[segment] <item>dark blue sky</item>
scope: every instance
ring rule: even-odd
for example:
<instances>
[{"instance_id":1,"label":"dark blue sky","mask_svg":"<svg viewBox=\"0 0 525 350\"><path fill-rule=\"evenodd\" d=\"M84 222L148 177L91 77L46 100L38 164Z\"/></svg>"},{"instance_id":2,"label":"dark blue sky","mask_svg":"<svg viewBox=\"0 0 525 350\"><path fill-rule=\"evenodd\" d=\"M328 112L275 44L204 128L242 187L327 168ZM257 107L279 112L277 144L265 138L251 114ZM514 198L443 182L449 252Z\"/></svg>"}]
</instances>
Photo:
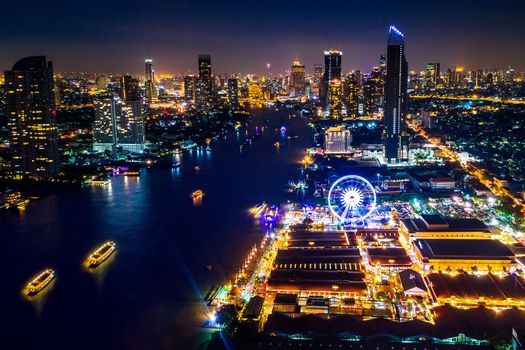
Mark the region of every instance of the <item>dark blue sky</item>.
<instances>
[{"instance_id":1,"label":"dark blue sky","mask_svg":"<svg viewBox=\"0 0 525 350\"><path fill-rule=\"evenodd\" d=\"M196 69L196 56L200 53L210 53L215 72L264 72L266 63L271 62L274 74L288 68L294 58L299 58L310 71L314 62L322 63L323 49L337 48L343 51L343 70L360 69L367 71L377 63L379 54L385 51L387 30L390 24L394 24L405 33L409 68L421 70L426 62L436 61L442 63L442 69L452 65L484 68L512 66L525 71L525 1L446 0L442 1L413 0L397 1L368 0L364 1L316 0L275 1L140 0L117 1L107 0L74 1L68 0L27 0L23 1L3 0L0 38L0 69L7 69L19 58L27 55L44 54L53 60L57 71L70 70L105 72L142 72L144 58L151 54L158 72L182 72Z\"/></svg>"}]
</instances>

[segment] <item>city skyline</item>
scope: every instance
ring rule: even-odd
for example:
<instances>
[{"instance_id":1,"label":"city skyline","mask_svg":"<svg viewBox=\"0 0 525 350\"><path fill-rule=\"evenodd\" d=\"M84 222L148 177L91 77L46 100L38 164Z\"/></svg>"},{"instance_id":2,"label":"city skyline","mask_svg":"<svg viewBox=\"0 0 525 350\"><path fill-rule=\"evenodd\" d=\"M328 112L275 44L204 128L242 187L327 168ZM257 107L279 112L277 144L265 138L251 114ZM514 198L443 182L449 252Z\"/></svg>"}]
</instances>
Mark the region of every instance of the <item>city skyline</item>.
<instances>
[{"instance_id":1,"label":"city skyline","mask_svg":"<svg viewBox=\"0 0 525 350\"><path fill-rule=\"evenodd\" d=\"M55 62L57 71L80 71L118 73L142 71L141 61L150 56L155 60L158 73L195 71L193 56L207 52L214 57L214 65L217 72L267 73L266 63L271 63L270 71L274 73L286 71L295 58L306 64L306 71L311 72L313 64L321 62L323 50L338 49L344 53L343 72L358 69L366 71L378 65L379 55L384 53L385 28L393 24L408 35L411 45L407 53L413 68L419 71L429 62L440 62L442 67L459 66L467 68L503 68L511 66L519 70L525 69L525 53L509 48L522 46L525 28L518 18L524 4L499 4L499 8L493 9L489 2L477 3L474 9L466 1L458 4L448 1L442 2L437 9L413 2L382 2L375 5L352 2L336 4L341 10L328 14L317 15L315 3L307 2L300 7L270 3L262 8L243 6L232 0L218 9L214 3L202 9L188 2L172 4L158 2L145 7L139 2L132 2L124 10L114 4L95 3L92 7L78 14L74 12L63 14L63 2L59 1L30 13L23 20L16 15L5 19L10 32L0 36L0 45L3 49L0 66L4 70L19 57L35 55L46 55ZM119 17L110 16L118 9ZM95 14L98 22L92 22ZM223 13L218 18L214 13Z\"/></svg>"}]
</instances>

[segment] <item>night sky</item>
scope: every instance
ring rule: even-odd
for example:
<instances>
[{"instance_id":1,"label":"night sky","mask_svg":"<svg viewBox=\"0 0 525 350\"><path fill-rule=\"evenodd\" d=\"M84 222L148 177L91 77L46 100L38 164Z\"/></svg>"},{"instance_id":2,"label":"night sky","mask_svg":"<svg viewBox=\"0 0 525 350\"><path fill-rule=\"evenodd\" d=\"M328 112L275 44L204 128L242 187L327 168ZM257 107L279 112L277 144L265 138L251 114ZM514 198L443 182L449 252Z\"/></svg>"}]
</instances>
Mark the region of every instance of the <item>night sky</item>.
<instances>
[{"instance_id":1,"label":"night sky","mask_svg":"<svg viewBox=\"0 0 525 350\"><path fill-rule=\"evenodd\" d=\"M443 70L453 65L469 68L513 67L525 71L525 1L519 0L508 1L458 0L431 1L423 0L390 1L270 0L265 1L147 0L112 1L108 0L75 1L67 0L27 0L23 1L3 0L2 5L2 29L0 33L0 70L9 69L17 59L27 55L44 54L53 59L56 71L125 72L142 72L144 58L150 56L154 59L157 72L184 72L196 69L196 56L200 53L211 53L214 70L219 73L260 73L266 71L266 63L270 61L274 74L288 69L293 58L299 58L310 72L314 62L321 63L324 49L337 48L343 51L343 71L358 69L367 71L378 64L379 54L385 52L388 26L394 24L405 33L407 57L411 69L421 70L426 62L440 62Z\"/></svg>"}]
</instances>

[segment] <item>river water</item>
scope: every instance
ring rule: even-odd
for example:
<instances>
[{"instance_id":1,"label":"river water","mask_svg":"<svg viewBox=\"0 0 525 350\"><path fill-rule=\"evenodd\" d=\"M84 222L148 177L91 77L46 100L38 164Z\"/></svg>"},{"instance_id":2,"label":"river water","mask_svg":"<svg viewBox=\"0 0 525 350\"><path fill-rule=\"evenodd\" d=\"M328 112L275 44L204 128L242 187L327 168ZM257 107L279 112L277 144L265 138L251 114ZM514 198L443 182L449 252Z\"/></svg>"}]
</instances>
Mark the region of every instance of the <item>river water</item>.
<instances>
[{"instance_id":1,"label":"river water","mask_svg":"<svg viewBox=\"0 0 525 350\"><path fill-rule=\"evenodd\" d=\"M143 170L141 177L116 177L110 186L68 190L32 202L24 213L0 213L0 232L3 250L3 273L0 288L0 308L3 321L0 330L0 349L181 349L204 348L209 334L202 326L205 316L201 300L212 284L223 282L235 273L252 245L263 237L263 228L247 212L248 208L259 202L279 203L293 198L285 191L288 181L299 178L299 162L312 139L311 130L304 119L289 117L289 111L257 110L250 124L211 144L212 151L186 151L181 157L180 169L162 168ZM33 301L25 300L19 292L30 277L47 266L54 269L58 276L50 287ZM119 250L95 273L86 271L81 263L92 249L106 240L115 240ZM240 152L238 145L248 136L258 132L262 135ZM201 203L194 203L190 195L197 188L206 192ZM282 143L280 148L273 146L276 141ZM285 125L286 133L279 131ZM200 172L193 168L200 165Z\"/></svg>"}]
</instances>

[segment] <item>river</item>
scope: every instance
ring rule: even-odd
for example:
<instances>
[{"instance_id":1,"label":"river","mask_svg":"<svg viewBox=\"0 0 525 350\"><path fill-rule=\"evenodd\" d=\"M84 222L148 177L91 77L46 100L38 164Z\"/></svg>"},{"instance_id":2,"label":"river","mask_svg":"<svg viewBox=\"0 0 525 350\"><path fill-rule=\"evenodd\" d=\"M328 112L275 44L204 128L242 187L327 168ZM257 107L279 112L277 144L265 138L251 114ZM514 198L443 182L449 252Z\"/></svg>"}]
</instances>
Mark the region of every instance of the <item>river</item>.
<instances>
[{"instance_id":1,"label":"river","mask_svg":"<svg viewBox=\"0 0 525 350\"><path fill-rule=\"evenodd\" d=\"M0 233L2 240L4 268L0 290L0 308L3 320L0 332L0 349L181 349L204 348L209 334L201 327L205 317L201 299L213 283L223 282L235 273L252 245L261 239L263 232L258 222L248 215L247 209L259 202L279 203L293 198L285 191L288 181L299 178L299 162L312 139L312 132L304 119L288 117L289 111L272 111L263 109L254 111L254 116L248 125L211 144L212 152L190 150L181 155L180 169L163 168L143 169L141 177L116 177L110 186L73 189L42 198L31 203L23 214L0 212ZM54 268L58 277L44 293L33 301L26 301L19 292L31 276L46 267ZM86 271L81 263L92 249L106 240L115 240L119 250L95 273ZM258 132L263 135L240 151L238 145L248 136ZM190 195L197 187L205 192L201 205L195 205ZM279 130L282 125L287 128L284 134ZM278 141L282 144L278 149L273 144ZM200 165L200 172L193 168Z\"/></svg>"}]
</instances>

